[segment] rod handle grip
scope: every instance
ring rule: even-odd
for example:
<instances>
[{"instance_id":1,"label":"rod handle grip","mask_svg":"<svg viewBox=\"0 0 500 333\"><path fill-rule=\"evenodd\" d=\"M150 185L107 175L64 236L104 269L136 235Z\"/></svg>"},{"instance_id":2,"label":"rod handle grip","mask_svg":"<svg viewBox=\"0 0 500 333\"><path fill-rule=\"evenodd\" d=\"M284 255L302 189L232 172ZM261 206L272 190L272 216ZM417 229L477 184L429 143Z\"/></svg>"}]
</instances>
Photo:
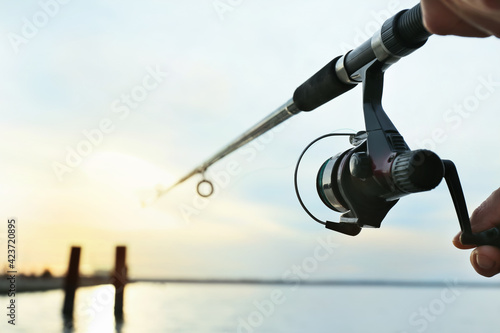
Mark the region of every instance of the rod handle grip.
<instances>
[{"instance_id":1,"label":"rod handle grip","mask_svg":"<svg viewBox=\"0 0 500 333\"><path fill-rule=\"evenodd\" d=\"M316 73L296 89L293 95L293 101L300 111L311 111L355 87L357 85L351 84L347 84L341 81L338 77L335 69L337 61L341 57L339 56L334 59Z\"/></svg>"}]
</instances>

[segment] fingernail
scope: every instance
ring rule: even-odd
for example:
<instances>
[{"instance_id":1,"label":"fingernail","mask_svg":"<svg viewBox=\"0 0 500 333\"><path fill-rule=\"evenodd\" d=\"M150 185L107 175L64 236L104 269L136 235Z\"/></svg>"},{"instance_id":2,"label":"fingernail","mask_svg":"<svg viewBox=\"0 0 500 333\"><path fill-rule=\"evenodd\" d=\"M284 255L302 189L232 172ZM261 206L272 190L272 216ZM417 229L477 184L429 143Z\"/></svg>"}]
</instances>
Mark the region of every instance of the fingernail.
<instances>
[{"instance_id":1,"label":"fingernail","mask_svg":"<svg viewBox=\"0 0 500 333\"><path fill-rule=\"evenodd\" d=\"M482 255L480 255L476 253L475 256L475 260L478 266L483 269L485 270L489 270L493 268L495 265L495 261L493 260L489 257Z\"/></svg>"}]
</instances>

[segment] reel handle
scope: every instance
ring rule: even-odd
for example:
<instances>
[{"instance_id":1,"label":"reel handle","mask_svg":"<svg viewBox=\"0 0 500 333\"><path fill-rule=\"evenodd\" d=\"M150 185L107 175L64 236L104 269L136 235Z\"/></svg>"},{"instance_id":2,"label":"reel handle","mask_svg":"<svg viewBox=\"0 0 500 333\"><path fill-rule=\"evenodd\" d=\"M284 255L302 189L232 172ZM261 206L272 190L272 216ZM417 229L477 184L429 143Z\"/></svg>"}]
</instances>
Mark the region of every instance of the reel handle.
<instances>
[{"instance_id":1,"label":"reel handle","mask_svg":"<svg viewBox=\"0 0 500 333\"><path fill-rule=\"evenodd\" d=\"M462 244L474 245L478 246L485 245L497 246L496 247L500 248L500 227L493 227L493 228L477 233L464 233L460 236L460 240Z\"/></svg>"},{"instance_id":2,"label":"reel handle","mask_svg":"<svg viewBox=\"0 0 500 333\"><path fill-rule=\"evenodd\" d=\"M463 192L455 165L451 160L442 160L445 167L445 179L449 189L459 221L462 233L460 237L461 243L465 245L473 245L477 246L488 245L495 246L500 248L500 227L494 227L490 229L476 233L472 233L472 230Z\"/></svg>"}]
</instances>

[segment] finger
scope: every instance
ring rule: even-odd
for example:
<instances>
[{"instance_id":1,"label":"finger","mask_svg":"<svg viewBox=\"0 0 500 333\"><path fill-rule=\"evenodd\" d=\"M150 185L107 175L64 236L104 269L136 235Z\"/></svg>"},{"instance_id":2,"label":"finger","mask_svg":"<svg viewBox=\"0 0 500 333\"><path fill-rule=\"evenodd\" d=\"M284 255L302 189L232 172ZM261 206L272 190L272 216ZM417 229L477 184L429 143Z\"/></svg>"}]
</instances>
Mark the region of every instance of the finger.
<instances>
[{"instance_id":1,"label":"finger","mask_svg":"<svg viewBox=\"0 0 500 333\"><path fill-rule=\"evenodd\" d=\"M480 206L476 208L471 216L470 220L472 231L474 233L486 230L500 225L500 189L495 190ZM454 246L460 249L470 249L476 247L473 245L462 244L460 236L463 232L459 232L452 240Z\"/></svg>"},{"instance_id":2,"label":"finger","mask_svg":"<svg viewBox=\"0 0 500 333\"><path fill-rule=\"evenodd\" d=\"M462 232L459 232L453 239L452 241L455 247L456 247L459 249L471 249L476 247L475 245L465 244L462 243L460 238L462 234Z\"/></svg>"},{"instance_id":3,"label":"finger","mask_svg":"<svg viewBox=\"0 0 500 333\"><path fill-rule=\"evenodd\" d=\"M470 218L472 232L478 232L486 230L500 225L500 189L497 189L478 207L474 210Z\"/></svg>"},{"instance_id":4,"label":"finger","mask_svg":"<svg viewBox=\"0 0 500 333\"><path fill-rule=\"evenodd\" d=\"M493 35L500 36L500 1L496 0L441 0L445 6L446 6L466 23L480 31L484 36L479 35L478 37Z\"/></svg>"},{"instance_id":5,"label":"finger","mask_svg":"<svg viewBox=\"0 0 500 333\"><path fill-rule=\"evenodd\" d=\"M496 11L500 10L500 1L498 0L445 0L445 2L452 3L457 4L455 5L461 6L465 5L469 7L469 8L473 8L475 11L487 14Z\"/></svg>"},{"instance_id":6,"label":"finger","mask_svg":"<svg viewBox=\"0 0 500 333\"><path fill-rule=\"evenodd\" d=\"M491 277L499 273L500 273L500 249L496 247L490 246L481 246L472 251L470 258L471 263L477 273L486 277Z\"/></svg>"},{"instance_id":7,"label":"finger","mask_svg":"<svg viewBox=\"0 0 500 333\"><path fill-rule=\"evenodd\" d=\"M433 34L444 35L454 35L472 37L485 37L490 35L463 20L453 9L446 5L440 0L421 0L421 6L423 14L423 22L426 29Z\"/></svg>"}]
</instances>

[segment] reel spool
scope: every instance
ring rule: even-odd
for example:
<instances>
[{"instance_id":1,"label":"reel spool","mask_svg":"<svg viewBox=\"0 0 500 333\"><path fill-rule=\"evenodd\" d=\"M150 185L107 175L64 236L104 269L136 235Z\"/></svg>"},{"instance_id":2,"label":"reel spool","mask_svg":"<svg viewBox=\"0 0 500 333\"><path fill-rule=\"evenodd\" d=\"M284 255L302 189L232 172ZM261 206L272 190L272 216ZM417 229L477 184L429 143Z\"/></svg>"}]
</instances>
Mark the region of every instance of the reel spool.
<instances>
[{"instance_id":1,"label":"reel spool","mask_svg":"<svg viewBox=\"0 0 500 333\"><path fill-rule=\"evenodd\" d=\"M300 155L297 162L294 173L294 187L296 195L301 206L310 217L317 222L326 226L335 223L336 226L341 224L325 220L325 222L319 218L308 209L301 196L298 183L299 168L306 153L317 143L331 137L349 137L350 144L360 144L356 142L356 134L352 133L330 133L317 138L307 145ZM358 234L361 230L360 228L356 228L346 224L340 223L346 228L341 230L336 230L353 236ZM320 198L323 204L324 204L329 208L338 212L346 212L341 206L327 204L321 194L320 194ZM316 184L315 189L317 193L320 193L320 175L324 173L324 168L322 167L316 178ZM323 165L332 159L336 159L343 154L339 154L334 157L329 159Z\"/></svg>"}]
</instances>

